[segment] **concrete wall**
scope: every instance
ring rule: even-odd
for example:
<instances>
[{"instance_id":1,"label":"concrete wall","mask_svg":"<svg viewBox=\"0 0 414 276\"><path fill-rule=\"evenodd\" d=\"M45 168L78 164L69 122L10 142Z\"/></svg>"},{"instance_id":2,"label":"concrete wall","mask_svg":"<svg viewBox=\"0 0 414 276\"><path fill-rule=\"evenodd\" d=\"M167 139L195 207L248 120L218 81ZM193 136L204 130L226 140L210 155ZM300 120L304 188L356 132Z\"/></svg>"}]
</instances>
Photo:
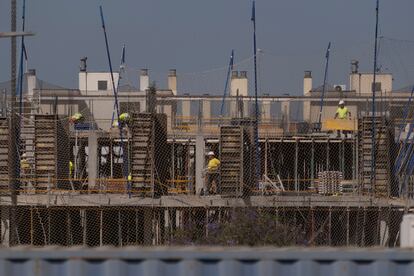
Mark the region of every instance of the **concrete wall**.
<instances>
[{"instance_id":1,"label":"concrete wall","mask_svg":"<svg viewBox=\"0 0 414 276\"><path fill-rule=\"evenodd\" d=\"M88 95L93 91L101 91L99 90L98 89L98 81L107 81L107 90L104 91L109 91L113 92L112 80L111 79L111 74L106 72L79 72L79 89L83 95ZM113 73L115 84L116 86L118 81L119 75L119 73L115 72L116 73Z\"/></svg>"},{"instance_id":2,"label":"concrete wall","mask_svg":"<svg viewBox=\"0 0 414 276\"><path fill-rule=\"evenodd\" d=\"M373 74L371 73L353 73L355 74L350 74L350 90L355 90L357 94L357 95L362 94L372 94L372 90ZM382 93L390 93L392 90L392 74L378 74L376 77L376 81L377 83L381 83L381 89Z\"/></svg>"}]
</instances>

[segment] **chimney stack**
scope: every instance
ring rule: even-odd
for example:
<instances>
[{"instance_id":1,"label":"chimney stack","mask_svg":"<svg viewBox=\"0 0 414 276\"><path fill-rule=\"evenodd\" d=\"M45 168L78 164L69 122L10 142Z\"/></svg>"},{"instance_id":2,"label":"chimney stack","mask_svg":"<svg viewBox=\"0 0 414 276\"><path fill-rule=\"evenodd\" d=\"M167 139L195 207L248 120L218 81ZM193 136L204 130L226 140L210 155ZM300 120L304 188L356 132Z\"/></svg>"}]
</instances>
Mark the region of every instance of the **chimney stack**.
<instances>
[{"instance_id":1,"label":"chimney stack","mask_svg":"<svg viewBox=\"0 0 414 276\"><path fill-rule=\"evenodd\" d=\"M149 87L149 80L148 69L141 69L140 74L140 91L145 92Z\"/></svg>"},{"instance_id":2,"label":"chimney stack","mask_svg":"<svg viewBox=\"0 0 414 276\"><path fill-rule=\"evenodd\" d=\"M27 91L29 99L30 99L33 97L34 93L34 91L37 87L36 70L34 69L29 69L27 73L26 72L27 84Z\"/></svg>"},{"instance_id":3,"label":"chimney stack","mask_svg":"<svg viewBox=\"0 0 414 276\"><path fill-rule=\"evenodd\" d=\"M306 96L310 95L310 92L312 88L312 75L311 71L305 71L303 86L303 95Z\"/></svg>"},{"instance_id":4,"label":"chimney stack","mask_svg":"<svg viewBox=\"0 0 414 276\"><path fill-rule=\"evenodd\" d=\"M168 75L168 89L170 89L173 93L173 95L177 95L177 82L176 69L170 69Z\"/></svg>"}]
</instances>

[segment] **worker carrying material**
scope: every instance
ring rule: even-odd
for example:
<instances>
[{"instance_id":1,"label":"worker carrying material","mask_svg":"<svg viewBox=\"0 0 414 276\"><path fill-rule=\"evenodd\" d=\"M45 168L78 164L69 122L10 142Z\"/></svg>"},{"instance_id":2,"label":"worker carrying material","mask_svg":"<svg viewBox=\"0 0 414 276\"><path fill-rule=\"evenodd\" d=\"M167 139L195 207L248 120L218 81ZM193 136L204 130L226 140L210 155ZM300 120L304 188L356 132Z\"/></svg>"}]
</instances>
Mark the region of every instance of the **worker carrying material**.
<instances>
[{"instance_id":1,"label":"worker carrying material","mask_svg":"<svg viewBox=\"0 0 414 276\"><path fill-rule=\"evenodd\" d=\"M340 100L338 104L339 108L338 106L334 119L338 119L343 120L347 119L351 120L351 113L345 105L345 102L342 100ZM341 135L341 131L339 130L337 130L337 137L340 137ZM348 131L342 130L344 131L342 131L346 138Z\"/></svg>"},{"instance_id":2,"label":"worker carrying material","mask_svg":"<svg viewBox=\"0 0 414 276\"><path fill-rule=\"evenodd\" d=\"M118 120L114 120L112 124L113 127L123 127L128 126L128 125L130 121L130 117L129 113L123 112L125 113L120 114L118 118Z\"/></svg>"},{"instance_id":3,"label":"worker carrying material","mask_svg":"<svg viewBox=\"0 0 414 276\"><path fill-rule=\"evenodd\" d=\"M217 192L217 188L219 173L220 160L216 158L214 153L215 152L211 151L207 154L209 159L206 171L207 182L207 186L204 194L206 195L211 194L216 194Z\"/></svg>"},{"instance_id":4,"label":"worker carrying material","mask_svg":"<svg viewBox=\"0 0 414 276\"><path fill-rule=\"evenodd\" d=\"M335 114L335 119L351 119L351 114L348 109L349 108L345 107L345 102L342 100L340 100L338 106L339 106Z\"/></svg>"},{"instance_id":5,"label":"worker carrying material","mask_svg":"<svg viewBox=\"0 0 414 276\"><path fill-rule=\"evenodd\" d=\"M74 124L78 123L83 122L84 118L82 114L78 112L76 113L75 114L71 116L69 121Z\"/></svg>"}]
</instances>

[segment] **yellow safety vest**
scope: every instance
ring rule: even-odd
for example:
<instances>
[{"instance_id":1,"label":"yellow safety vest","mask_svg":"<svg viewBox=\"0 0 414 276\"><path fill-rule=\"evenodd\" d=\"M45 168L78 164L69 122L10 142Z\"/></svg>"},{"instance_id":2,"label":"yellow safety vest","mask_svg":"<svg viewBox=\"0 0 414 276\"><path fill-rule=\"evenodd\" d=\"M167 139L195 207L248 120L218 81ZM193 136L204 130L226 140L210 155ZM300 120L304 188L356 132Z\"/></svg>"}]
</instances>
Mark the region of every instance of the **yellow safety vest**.
<instances>
[{"instance_id":1,"label":"yellow safety vest","mask_svg":"<svg viewBox=\"0 0 414 276\"><path fill-rule=\"evenodd\" d=\"M211 158L213 159L209 160L208 165L208 171L213 171L217 170L217 169L221 162L220 163L219 159L215 158Z\"/></svg>"},{"instance_id":2,"label":"yellow safety vest","mask_svg":"<svg viewBox=\"0 0 414 276\"><path fill-rule=\"evenodd\" d=\"M339 107L336 112L337 112L339 120L340 119L346 119L347 115L348 115L348 111L347 107L341 108Z\"/></svg>"}]
</instances>

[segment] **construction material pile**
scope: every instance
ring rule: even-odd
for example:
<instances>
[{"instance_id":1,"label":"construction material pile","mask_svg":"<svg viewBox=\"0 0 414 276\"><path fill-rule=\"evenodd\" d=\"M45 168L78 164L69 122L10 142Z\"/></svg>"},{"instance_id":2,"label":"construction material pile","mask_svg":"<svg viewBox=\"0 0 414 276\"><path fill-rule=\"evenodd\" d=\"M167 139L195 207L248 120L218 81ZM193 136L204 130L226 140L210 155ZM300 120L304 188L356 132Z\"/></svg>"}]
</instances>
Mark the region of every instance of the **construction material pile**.
<instances>
[{"instance_id":1,"label":"construction material pile","mask_svg":"<svg viewBox=\"0 0 414 276\"><path fill-rule=\"evenodd\" d=\"M342 188L341 181L343 180L343 176L342 172L338 171L322 171L318 173L318 193L327 195L336 194L342 193Z\"/></svg>"}]
</instances>

